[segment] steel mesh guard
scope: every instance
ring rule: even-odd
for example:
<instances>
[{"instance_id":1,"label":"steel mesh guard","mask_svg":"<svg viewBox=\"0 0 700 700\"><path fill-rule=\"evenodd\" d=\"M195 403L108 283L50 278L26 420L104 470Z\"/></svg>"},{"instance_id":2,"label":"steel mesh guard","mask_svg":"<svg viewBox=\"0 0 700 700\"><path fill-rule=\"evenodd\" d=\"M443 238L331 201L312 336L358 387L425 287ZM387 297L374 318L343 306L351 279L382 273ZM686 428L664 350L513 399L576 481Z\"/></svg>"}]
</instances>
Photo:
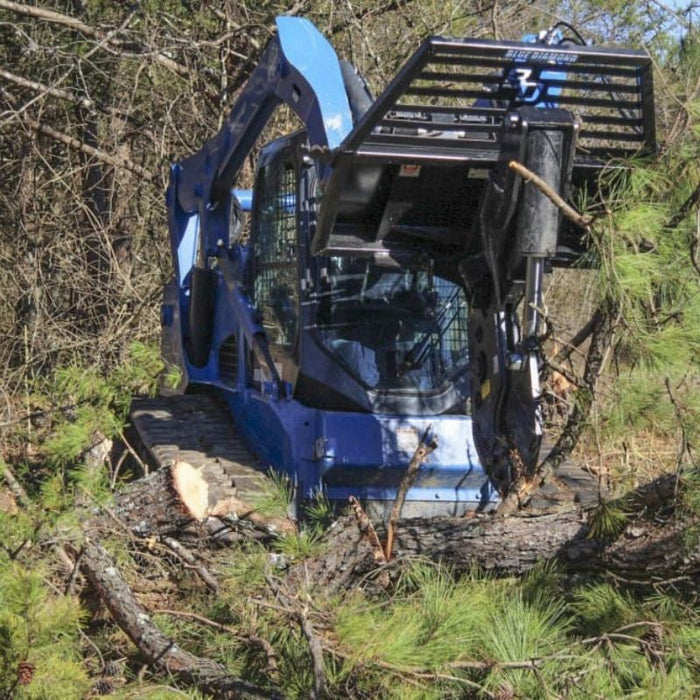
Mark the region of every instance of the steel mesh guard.
<instances>
[{"instance_id":1,"label":"steel mesh guard","mask_svg":"<svg viewBox=\"0 0 700 700\"><path fill-rule=\"evenodd\" d=\"M650 152L656 149L651 61L643 51L609 50L583 46L550 46L517 42L494 42L483 40L460 40L435 37L426 40L368 112L342 146L345 151L356 151L360 154L377 154L390 150L438 156L489 161L497 155L503 121L508 111L523 105L564 108L573 112L582 124L574 166L600 165L602 161Z\"/></svg>"}]
</instances>

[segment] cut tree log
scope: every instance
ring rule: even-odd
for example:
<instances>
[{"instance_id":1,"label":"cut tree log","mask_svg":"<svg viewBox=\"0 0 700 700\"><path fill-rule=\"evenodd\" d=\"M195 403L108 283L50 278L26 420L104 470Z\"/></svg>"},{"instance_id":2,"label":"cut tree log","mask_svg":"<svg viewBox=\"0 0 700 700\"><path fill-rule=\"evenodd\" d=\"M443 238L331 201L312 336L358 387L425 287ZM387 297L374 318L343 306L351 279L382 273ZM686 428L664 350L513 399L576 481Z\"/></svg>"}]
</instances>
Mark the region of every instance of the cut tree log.
<instances>
[{"instance_id":1,"label":"cut tree log","mask_svg":"<svg viewBox=\"0 0 700 700\"><path fill-rule=\"evenodd\" d=\"M267 517L236 497L236 492L231 479L216 461L211 461L201 468L195 468L190 463L180 460L126 486L117 496L111 514L136 536L142 537L161 536L175 533L193 522L203 524L209 517L248 519L254 526L279 533L293 532L296 528L293 522L284 518Z\"/></svg>"},{"instance_id":2,"label":"cut tree log","mask_svg":"<svg viewBox=\"0 0 700 700\"><path fill-rule=\"evenodd\" d=\"M188 462L176 461L169 467L155 471L148 476L133 482L124 488L118 495L113 511L117 518L136 534L142 537L172 534L193 520L200 522L207 518L212 508L232 494L232 490L225 482L223 472L217 475L215 463L206 471L193 468Z\"/></svg>"},{"instance_id":3,"label":"cut tree log","mask_svg":"<svg viewBox=\"0 0 700 700\"><path fill-rule=\"evenodd\" d=\"M542 513L522 512L506 517L479 515L468 518L415 519L400 521L395 532L395 552L398 557L421 557L446 564L457 574L468 572L475 566L484 572L499 575L522 575L545 561L558 560L567 572L606 573L634 584L649 585L681 577L697 581L700 577L700 545L689 549L684 536L693 523L674 516L673 508L676 497L676 476L669 475L631 493L620 501L620 507L629 513L627 527L613 542L593 539L591 521L593 514L571 505L552 512ZM359 530L355 516L341 518L326 534L322 555L303 563L303 572L294 568L289 572L290 586L296 581L311 581L333 593L359 586L366 587L378 570L373 545Z\"/></svg>"}]
</instances>

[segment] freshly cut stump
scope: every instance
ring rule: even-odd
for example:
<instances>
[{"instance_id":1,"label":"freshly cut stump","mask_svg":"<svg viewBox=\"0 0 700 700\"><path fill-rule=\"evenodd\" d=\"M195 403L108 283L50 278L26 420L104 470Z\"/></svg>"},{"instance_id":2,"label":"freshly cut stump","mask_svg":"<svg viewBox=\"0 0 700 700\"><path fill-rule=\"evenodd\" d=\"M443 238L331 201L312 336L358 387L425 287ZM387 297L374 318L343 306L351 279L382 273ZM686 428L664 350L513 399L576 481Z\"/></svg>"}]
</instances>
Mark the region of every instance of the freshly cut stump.
<instances>
[{"instance_id":1,"label":"freshly cut stump","mask_svg":"<svg viewBox=\"0 0 700 700\"><path fill-rule=\"evenodd\" d=\"M218 462L212 460L199 468L184 460L176 460L171 465L162 467L149 475L130 484L118 494L113 513L132 533L140 537L159 536L173 534L193 522L202 523L209 518L229 518L249 521L252 525L279 534L296 532L296 524L289 519L266 516L239 498L231 476L226 473Z\"/></svg>"},{"instance_id":2,"label":"freshly cut stump","mask_svg":"<svg viewBox=\"0 0 700 700\"><path fill-rule=\"evenodd\" d=\"M142 536L152 536L169 534L177 531L192 521L202 522L212 514L221 515L228 510L224 505L234 497L235 491L231 480L215 462L198 469L185 461L176 461L171 465L158 470L146 477L130 484L118 495L114 513L135 535Z\"/></svg>"}]
</instances>

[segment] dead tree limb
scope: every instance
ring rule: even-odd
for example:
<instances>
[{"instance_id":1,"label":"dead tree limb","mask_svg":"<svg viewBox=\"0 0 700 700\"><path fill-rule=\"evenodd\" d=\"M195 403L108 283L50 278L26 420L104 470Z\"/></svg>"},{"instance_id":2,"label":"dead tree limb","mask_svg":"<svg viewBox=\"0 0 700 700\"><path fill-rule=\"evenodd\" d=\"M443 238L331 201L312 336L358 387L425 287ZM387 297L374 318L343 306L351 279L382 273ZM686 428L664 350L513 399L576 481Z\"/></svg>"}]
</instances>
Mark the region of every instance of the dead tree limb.
<instances>
[{"instance_id":1,"label":"dead tree limb","mask_svg":"<svg viewBox=\"0 0 700 700\"><path fill-rule=\"evenodd\" d=\"M97 543L88 541L85 545L80 562L80 569L95 589L115 621L144 655L149 663L218 698L226 699L241 698L269 698L270 694L230 674L224 666L209 659L198 657L183 650L155 626L146 611L141 607L109 553ZM78 551L73 551L74 556L78 557Z\"/></svg>"},{"instance_id":2,"label":"dead tree limb","mask_svg":"<svg viewBox=\"0 0 700 700\"><path fill-rule=\"evenodd\" d=\"M568 359L572 352L584 343L592 333L599 322L599 317L602 312L597 308L593 315L566 344L553 357L552 362L560 363Z\"/></svg>"},{"instance_id":3,"label":"dead tree limb","mask_svg":"<svg viewBox=\"0 0 700 700\"><path fill-rule=\"evenodd\" d=\"M188 568L192 569L212 592L218 592L219 588L218 581L210 571L198 561L194 554L177 540L171 537L164 536L160 539L166 547Z\"/></svg>"},{"instance_id":4,"label":"dead tree limb","mask_svg":"<svg viewBox=\"0 0 700 700\"><path fill-rule=\"evenodd\" d=\"M324 696L326 683L325 678L323 658L323 649L320 638L316 634L307 614L307 607L297 610L297 617L302 631L307 640L312 660L314 683L313 693L310 697L314 700L318 700Z\"/></svg>"},{"instance_id":5,"label":"dead tree limb","mask_svg":"<svg viewBox=\"0 0 700 700\"><path fill-rule=\"evenodd\" d=\"M47 85L22 77L0 67L0 77L19 86L36 92L40 92L72 103L89 110L95 109L96 106L93 100L73 94L69 91Z\"/></svg>"},{"instance_id":6,"label":"dead tree limb","mask_svg":"<svg viewBox=\"0 0 700 700\"><path fill-rule=\"evenodd\" d=\"M153 180L153 175L145 168L136 164L129 160L114 156L102 150L86 144L79 139L57 130L45 124L36 121L25 114L22 117L22 121L33 130L46 135L66 145L71 148L85 153L96 158L101 161L116 168L124 169L132 172L148 180Z\"/></svg>"},{"instance_id":7,"label":"dead tree limb","mask_svg":"<svg viewBox=\"0 0 700 700\"><path fill-rule=\"evenodd\" d=\"M508 163L509 168L521 176L526 182L530 182L555 204L566 218L583 229L588 230L592 222L592 217L581 215L572 207L541 178L533 172L517 161L513 160Z\"/></svg>"},{"instance_id":8,"label":"dead tree limb","mask_svg":"<svg viewBox=\"0 0 700 700\"><path fill-rule=\"evenodd\" d=\"M437 446L434 440L430 439L430 432L433 426L429 426L421 438L419 443L398 488L396 498L392 508L387 529L387 537L385 549L385 556L387 561L391 561L395 530L398 521L409 489L417 476L420 466L430 454Z\"/></svg>"},{"instance_id":9,"label":"dead tree limb","mask_svg":"<svg viewBox=\"0 0 700 700\"><path fill-rule=\"evenodd\" d=\"M54 86L47 85L15 74L0 67L0 78L13 83L18 86L41 94L41 96L46 95L70 102L82 108L92 112L97 111L118 117L138 126L142 126L142 122L127 112L109 105L100 104L89 98L83 96L77 95L70 91Z\"/></svg>"},{"instance_id":10,"label":"dead tree limb","mask_svg":"<svg viewBox=\"0 0 700 700\"><path fill-rule=\"evenodd\" d=\"M10 467L0 458L0 476L2 476L8 485L15 498L21 505L26 506L29 502L29 498L24 488L14 474Z\"/></svg>"}]
</instances>

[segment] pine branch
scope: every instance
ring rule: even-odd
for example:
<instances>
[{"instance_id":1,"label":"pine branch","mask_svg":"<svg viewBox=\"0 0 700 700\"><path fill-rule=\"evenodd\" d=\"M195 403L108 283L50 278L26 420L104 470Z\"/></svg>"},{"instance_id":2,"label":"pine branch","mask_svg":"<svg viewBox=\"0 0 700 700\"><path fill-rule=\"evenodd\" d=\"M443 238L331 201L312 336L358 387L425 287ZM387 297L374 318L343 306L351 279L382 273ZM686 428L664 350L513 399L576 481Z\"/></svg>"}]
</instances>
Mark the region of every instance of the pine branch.
<instances>
[{"instance_id":1,"label":"pine branch","mask_svg":"<svg viewBox=\"0 0 700 700\"><path fill-rule=\"evenodd\" d=\"M190 620L194 621L218 631L225 632L242 641L246 641L259 647L265 652L267 658L268 670L272 678L278 675L279 670L276 652L268 640L262 637L250 634L243 634L238 630L230 626L217 622L206 617L192 612L183 611L168 609L153 610L153 614L163 614Z\"/></svg>"},{"instance_id":2,"label":"pine branch","mask_svg":"<svg viewBox=\"0 0 700 700\"><path fill-rule=\"evenodd\" d=\"M308 616L308 605L303 605L294 597L288 595L272 577L266 575L265 579L272 591L288 605L288 613L296 619L307 641L312 661L314 684L313 690L309 697L313 700L319 700L325 696L326 683L323 659L323 646L321 640L316 634L313 626Z\"/></svg>"}]
</instances>

